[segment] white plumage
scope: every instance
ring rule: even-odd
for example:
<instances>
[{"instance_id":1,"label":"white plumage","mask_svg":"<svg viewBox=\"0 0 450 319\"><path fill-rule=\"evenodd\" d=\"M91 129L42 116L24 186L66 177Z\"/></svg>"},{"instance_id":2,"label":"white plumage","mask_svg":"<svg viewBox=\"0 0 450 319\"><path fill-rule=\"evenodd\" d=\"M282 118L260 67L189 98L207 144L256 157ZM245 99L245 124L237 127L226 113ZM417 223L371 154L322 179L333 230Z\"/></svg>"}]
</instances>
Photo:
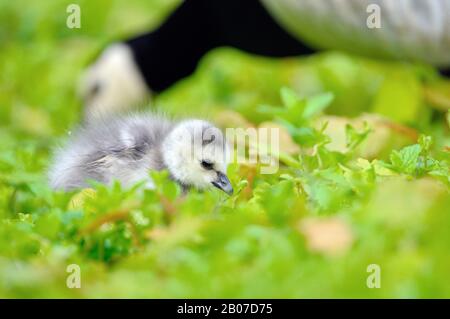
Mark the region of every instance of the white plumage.
<instances>
[{"instance_id":1,"label":"white plumage","mask_svg":"<svg viewBox=\"0 0 450 319\"><path fill-rule=\"evenodd\" d=\"M186 188L193 187L200 189L204 189L212 185L230 194L232 193L232 187L226 175L228 147L221 131L210 123L202 120L193 119L174 122L162 116L147 113L122 116L115 116L89 121L78 129L72 135L66 146L57 151L54 162L49 171L50 184L54 189L69 190L89 186L89 180L94 180L106 184L116 180L126 187L145 180L147 188L154 188L153 184L148 171L168 169L171 178Z\"/></svg>"},{"instance_id":2,"label":"white plumage","mask_svg":"<svg viewBox=\"0 0 450 319\"><path fill-rule=\"evenodd\" d=\"M102 54L93 65L90 66L83 74L79 84L79 94L83 99L85 106L85 117L90 120L104 116L113 113L117 113L132 109L136 106L143 103L147 98L150 98L150 92L140 71L133 58L133 54L126 44L116 43L109 46Z\"/></svg>"}]
</instances>

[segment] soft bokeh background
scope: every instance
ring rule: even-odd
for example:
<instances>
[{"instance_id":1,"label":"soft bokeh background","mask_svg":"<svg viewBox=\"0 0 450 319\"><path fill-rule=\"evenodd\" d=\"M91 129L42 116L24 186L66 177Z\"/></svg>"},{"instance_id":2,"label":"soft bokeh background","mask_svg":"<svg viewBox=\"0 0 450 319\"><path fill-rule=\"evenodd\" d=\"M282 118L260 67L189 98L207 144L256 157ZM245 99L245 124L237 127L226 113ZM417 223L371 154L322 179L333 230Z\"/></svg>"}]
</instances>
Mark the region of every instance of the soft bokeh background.
<instances>
[{"instance_id":1,"label":"soft bokeh background","mask_svg":"<svg viewBox=\"0 0 450 319\"><path fill-rule=\"evenodd\" d=\"M179 2L170 0L77 1L81 8L82 29L68 29L66 8L72 1L0 1L0 297L245 297L450 297L450 257L448 253L450 217L449 176L448 167L450 86L430 66L366 59L337 52L326 52L309 57L273 60L249 55L227 48L216 49L203 59L196 73L157 97L150 106L175 115L207 117L223 127L279 126L283 130L282 167L278 175L259 175L259 166L231 165L229 174L238 193L229 199L216 192L192 192L183 198L178 188L161 175L154 176L160 188L156 191L121 190L118 185L65 194L52 192L47 186L46 173L52 150L81 119L82 106L76 94L77 82L81 72L108 43L155 28ZM66 266L73 263L81 266L82 289L66 288ZM381 266L381 289L370 289L366 286L367 268L371 263ZM314 109L313 116L305 116L305 104ZM335 98L329 106L325 101L330 91ZM320 127L326 121L329 125L321 132Z\"/></svg>"}]
</instances>

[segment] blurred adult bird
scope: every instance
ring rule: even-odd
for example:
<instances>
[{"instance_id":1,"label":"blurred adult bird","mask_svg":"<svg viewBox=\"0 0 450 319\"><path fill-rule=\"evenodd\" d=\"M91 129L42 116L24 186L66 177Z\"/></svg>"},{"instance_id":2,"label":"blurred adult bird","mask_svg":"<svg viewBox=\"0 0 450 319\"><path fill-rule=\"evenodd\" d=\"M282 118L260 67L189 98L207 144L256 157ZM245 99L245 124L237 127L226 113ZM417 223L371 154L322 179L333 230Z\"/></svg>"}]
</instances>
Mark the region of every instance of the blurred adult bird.
<instances>
[{"instance_id":1,"label":"blurred adult bird","mask_svg":"<svg viewBox=\"0 0 450 319\"><path fill-rule=\"evenodd\" d=\"M199 189L204 189L214 186L231 195L233 190L230 182L226 175L228 149L224 136L220 130L207 121L195 119L190 119L177 122L172 121L162 116L148 113L122 116L116 116L89 121L77 130L66 145L56 152L54 162L49 171L50 183L53 189L69 190L88 186L91 179L108 185L117 179L125 188L143 180L147 188L154 188L154 184L149 175L150 171L167 169L172 179L186 189L192 187Z\"/></svg>"}]
</instances>

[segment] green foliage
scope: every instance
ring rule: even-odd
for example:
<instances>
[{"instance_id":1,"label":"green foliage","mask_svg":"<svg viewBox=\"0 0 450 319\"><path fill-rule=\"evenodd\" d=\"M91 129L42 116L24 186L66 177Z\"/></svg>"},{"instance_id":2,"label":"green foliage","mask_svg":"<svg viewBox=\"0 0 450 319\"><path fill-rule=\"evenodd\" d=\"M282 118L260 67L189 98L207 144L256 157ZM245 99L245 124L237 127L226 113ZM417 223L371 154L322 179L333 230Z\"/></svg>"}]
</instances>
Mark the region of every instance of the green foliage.
<instances>
[{"instance_id":1,"label":"green foliage","mask_svg":"<svg viewBox=\"0 0 450 319\"><path fill-rule=\"evenodd\" d=\"M154 26L172 6L172 2L132 0L125 3L84 1L82 30L65 29L65 2L57 1L53 4L0 3L0 22L0 87L0 289L0 297L95 297L240 297L244 298L275 297L449 297L450 239L449 152L448 115L430 109L421 95L421 77L431 71L416 66L367 60L338 53L319 54L309 58L273 60L260 58L225 49L212 52L202 62L197 73L156 98L155 104L170 114L220 117L224 109L255 126L264 121L279 122L301 150L280 155L280 168L276 174L261 174L259 165L230 165L227 171L236 193L230 197L214 189L204 192L191 190L185 194L164 172L151 173L157 189L147 191L140 183L126 190L116 183L109 187L94 183L91 188L67 193L50 191L46 179L46 171L53 149L66 138L65 133L80 121L81 105L75 94L75 83L84 65L101 46L119 35L146 30L149 22ZM408 129L423 133L403 148L393 148L387 143L388 158L378 153L370 158L361 157L361 147L375 135L375 143L385 128L366 123L360 127L345 124L345 149L337 150L329 147L335 136L329 133L333 118L325 118L324 124L316 125L325 113L354 116L364 112L377 111L396 121L401 135L405 131L401 122L412 124ZM74 263L81 266L81 289L66 288L66 266ZM381 290L366 287L367 266L374 263L381 265ZM112 22L120 18L123 23Z\"/></svg>"},{"instance_id":2,"label":"green foliage","mask_svg":"<svg viewBox=\"0 0 450 319\"><path fill-rule=\"evenodd\" d=\"M432 142L431 137L422 135L419 139L419 143L405 147L399 151L393 150L390 156L390 163L386 165L388 167L400 173L420 177L426 174L443 177L443 180L449 183L449 169L448 162L444 160L437 160L430 156L429 152Z\"/></svg>"},{"instance_id":3,"label":"green foliage","mask_svg":"<svg viewBox=\"0 0 450 319\"><path fill-rule=\"evenodd\" d=\"M301 145L311 145L324 137L320 132L315 129L308 124L325 110L333 100L334 97L332 93L324 93L313 96L309 98L301 98L297 96L295 92L285 87L281 89L281 100L284 106L280 107L277 107L265 105L261 105L258 109L259 112L273 118L287 128L293 139Z\"/></svg>"}]
</instances>

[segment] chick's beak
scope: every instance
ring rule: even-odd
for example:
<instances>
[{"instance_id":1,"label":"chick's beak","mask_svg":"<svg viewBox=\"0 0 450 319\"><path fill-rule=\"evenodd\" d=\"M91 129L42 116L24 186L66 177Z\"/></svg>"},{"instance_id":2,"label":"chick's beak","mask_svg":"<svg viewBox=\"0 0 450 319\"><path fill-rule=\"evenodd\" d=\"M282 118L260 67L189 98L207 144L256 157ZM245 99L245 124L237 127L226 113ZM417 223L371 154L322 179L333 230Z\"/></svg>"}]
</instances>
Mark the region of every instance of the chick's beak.
<instances>
[{"instance_id":1,"label":"chick's beak","mask_svg":"<svg viewBox=\"0 0 450 319\"><path fill-rule=\"evenodd\" d=\"M229 195L232 195L233 193L233 189L229 180L227 176L224 174L220 172L217 172L217 179L211 183L214 185L214 186L220 189Z\"/></svg>"}]
</instances>

